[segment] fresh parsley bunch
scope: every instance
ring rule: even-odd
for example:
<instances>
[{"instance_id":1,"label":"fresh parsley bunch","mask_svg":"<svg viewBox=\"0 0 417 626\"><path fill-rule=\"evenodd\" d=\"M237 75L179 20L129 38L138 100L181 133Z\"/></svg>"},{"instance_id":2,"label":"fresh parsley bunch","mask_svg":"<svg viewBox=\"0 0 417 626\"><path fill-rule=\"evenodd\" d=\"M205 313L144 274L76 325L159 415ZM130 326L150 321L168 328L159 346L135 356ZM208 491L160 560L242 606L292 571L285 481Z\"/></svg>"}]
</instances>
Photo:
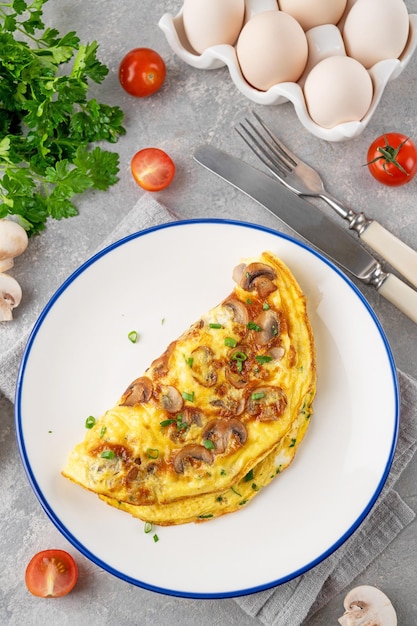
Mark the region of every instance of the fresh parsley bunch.
<instances>
[{"instance_id":1,"label":"fresh parsley bunch","mask_svg":"<svg viewBox=\"0 0 417 626\"><path fill-rule=\"evenodd\" d=\"M13 0L0 6L0 218L14 214L30 235L44 230L48 218L60 219L77 215L78 211L72 201L73 196L90 188L104 190L116 182L119 169L119 157L117 153L106 151L92 143L103 141L114 143L126 132L122 125L123 113L119 107L99 103L96 99L88 99L89 79L100 84L108 73L108 68L97 59L98 42L82 44L74 31L62 36L56 29L46 28L42 20L44 0Z\"/></svg>"}]
</instances>

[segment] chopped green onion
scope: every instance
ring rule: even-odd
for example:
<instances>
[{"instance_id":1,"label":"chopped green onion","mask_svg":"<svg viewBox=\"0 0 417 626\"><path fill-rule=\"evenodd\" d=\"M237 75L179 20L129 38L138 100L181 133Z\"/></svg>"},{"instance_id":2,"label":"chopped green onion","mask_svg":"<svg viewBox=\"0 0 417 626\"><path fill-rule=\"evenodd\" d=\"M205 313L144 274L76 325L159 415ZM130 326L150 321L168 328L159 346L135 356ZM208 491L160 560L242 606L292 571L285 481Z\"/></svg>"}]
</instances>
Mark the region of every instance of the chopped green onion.
<instances>
[{"instance_id":1,"label":"chopped green onion","mask_svg":"<svg viewBox=\"0 0 417 626\"><path fill-rule=\"evenodd\" d=\"M210 514L203 514L199 515L199 519L208 519L213 517L213 514L209 513Z\"/></svg>"},{"instance_id":2,"label":"chopped green onion","mask_svg":"<svg viewBox=\"0 0 417 626\"><path fill-rule=\"evenodd\" d=\"M159 456L159 451L158 449L148 448L146 451L147 456L152 459L157 459Z\"/></svg>"},{"instance_id":3,"label":"chopped green onion","mask_svg":"<svg viewBox=\"0 0 417 626\"><path fill-rule=\"evenodd\" d=\"M244 478L245 482L249 482L249 481L253 480L254 476L254 472L252 468L246 475Z\"/></svg>"},{"instance_id":4,"label":"chopped green onion","mask_svg":"<svg viewBox=\"0 0 417 626\"><path fill-rule=\"evenodd\" d=\"M165 318L162 318L161 323L163 326L165 322Z\"/></svg>"},{"instance_id":5,"label":"chopped green onion","mask_svg":"<svg viewBox=\"0 0 417 626\"><path fill-rule=\"evenodd\" d=\"M191 368L192 368L194 359L192 358L194 357L187 357L189 358L185 358L186 364Z\"/></svg>"},{"instance_id":6,"label":"chopped green onion","mask_svg":"<svg viewBox=\"0 0 417 626\"><path fill-rule=\"evenodd\" d=\"M211 450L215 448L215 447L214 443L210 440L203 440L203 444L206 449Z\"/></svg>"},{"instance_id":7,"label":"chopped green onion","mask_svg":"<svg viewBox=\"0 0 417 626\"><path fill-rule=\"evenodd\" d=\"M157 534L154 534L153 537L154 542L157 543L159 540L159 538Z\"/></svg>"},{"instance_id":8,"label":"chopped green onion","mask_svg":"<svg viewBox=\"0 0 417 626\"><path fill-rule=\"evenodd\" d=\"M251 394L251 399L256 401L262 399L265 395L265 393L263 392L255 392Z\"/></svg>"},{"instance_id":9,"label":"chopped green onion","mask_svg":"<svg viewBox=\"0 0 417 626\"><path fill-rule=\"evenodd\" d=\"M248 304L252 304L252 300L249 298L247 298L246 303Z\"/></svg>"},{"instance_id":10,"label":"chopped green onion","mask_svg":"<svg viewBox=\"0 0 417 626\"><path fill-rule=\"evenodd\" d=\"M100 431L99 437L102 438L106 432L107 428L104 426L103 426Z\"/></svg>"},{"instance_id":11,"label":"chopped green onion","mask_svg":"<svg viewBox=\"0 0 417 626\"><path fill-rule=\"evenodd\" d=\"M237 340L234 338L230 337L226 337L224 341L225 346L234 348L237 344Z\"/></svg>"},{"instance_id":12,"label":"chopped green onion","mask_svg":"<svg viewBox=\"0 0 417 626\"><path fill-rule=\"evenodd\" d=\"M137 331L132 331L128 333L128 338L132 343L136 343L138 339L139 336Z\"/></svg>"},{"instance_id":13,"label":"chopped green onion","mask_svg":"<svg viewBox=\"0 0 417 626\"><path fill-rule=\"evenodd\" d=\"M270 308L270 306L266 301L263 305L263 310L269 310Z\"/></svg>"},{"instance_id":14,"label":"chopped green onion","mask_svg":"<svg viewBox=\"0 0 417 626\"><path fill-rule=\"evenodd\" d=\"M182 398L187 401L192 402L194 402L195 394L194 392L189 393L187 392L183 392L182 394Z\"/></svg>"},{"instance_id":15,"label":"chopped green onion","mask_svg":"<svg viewBox=\"0 0 417 626\"><path fill-rule=\"evenodd\" d=\"M213 329L221 329L222 327L222 325L218 323L209 323L209 327Z\"/></svg>"},{"instance_id":16,"label":"chopped green onion","mask_svg":"<svg viewBox=\"0 0 417 626\"><path fill-rule=\"evenodd\" d=\"M259 491L260 488L255 484L257 483L252 483L251 488L255 491Z\"/></svg>"},{"instance_id":17,"label":"chopped green onion","mask_svg":"<svg viewBox=\"0 0 417 626\"><path fill-rule=\"evenodd\" d=\"M92 429L96 422L96 418L90 415L86 420L85 423L85 427L88 429Z\"/></svg>"},{"instance_id":18,"label":"chopped green onion","mask_svg":"<svg viewBox=\"0 0 417 626\"><path fill-rule=\"evenodd\" d=\"M227 473L225 469L221 469L220 471L220 475L223 476L227 475Z\"/></svg>"},{"instance_id":19,"label":"chopped green onion","mask_svg":"<svg viewBox=\"0 0 417 626\"><path fill-rule=\"evenodd\" d=\"M253 322L248 322L247 327L248 329L253 330L258 332L262 330L260 326Z\"/></svg>"},{"instance_id":20,"label":"chopped green onion","mask_svg":"<svg viewBox=\"0 0 417 626\"><path fill-rule=\"evenodd\" d=\"M242 497L242 493L241 495L234 487L231 487L231 489L234 493L240 497Z\"/></svg>"},{"instance_id":21,"label":"chopped green onion","mask_svg":"<svg viewBox=\"0 0 417 626\"><path fill-rule=\"evenodd\" d=\"M150 522L145 522L144 531L147 534L151 532L153 528L153 524Z\"/></svg>"},{"instance_id":22,"label":"chopped green onion","mask_svg":"<svg viewBox=\"0 0 417 626\"><path fill-rule=\"evenodd\" d=\"M116 455L115 455L114 451L110 450L105 450L100 454L101 458L107 459L109 460L114 459Z\"/></svg>"},{"instance_id":23,"label":"chopped green onion","mask_svg":"<svg viewBox=\"0 0 417 626\"><path fill-rule=\"evenodd\" d=\"M268 355L259 355L254 358L258 361L258 362L262 364L272 361L272 357Z\"/></svg>"},{"instance_id":24,"label":"chopped green onion","mask_svg":"<svg viewBox=\"0 0 417 626\"><path fill-rule=\"evenodd\" d=\"M177 423L177 420L173 419L167 419L160 422L160 426L165 427L170 425L174 423Z\"/></svg>"},{"instance_id":25,"label":"chopped green onion","mask_svg":"<svg viewBox=\"0 0 417 626\"><path fill-rule=\"evenodd\" d=\"M290 448L295 446L296 442L296 440L297 439L293 438L291 440Z\"/></svg>"},{"instance_id":26,"label":"chopped green onion","mask_svg":"<svg viewBox=\"0 0 417 626\"><path fill-rule=\"evenodd\" d=\"M237 351L232 355L233 360L242 361L248 360L247 359L247 355L242 351Z\"/></svg>"}]
</instances>

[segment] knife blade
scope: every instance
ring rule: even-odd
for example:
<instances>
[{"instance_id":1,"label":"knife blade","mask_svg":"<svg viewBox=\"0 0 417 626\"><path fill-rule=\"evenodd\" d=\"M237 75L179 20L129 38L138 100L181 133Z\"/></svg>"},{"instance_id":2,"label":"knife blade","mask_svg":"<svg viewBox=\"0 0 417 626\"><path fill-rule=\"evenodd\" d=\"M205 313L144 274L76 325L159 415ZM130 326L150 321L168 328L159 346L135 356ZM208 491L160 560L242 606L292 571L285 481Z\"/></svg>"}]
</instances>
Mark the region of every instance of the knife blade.
<instances>
[{"instance_id":1,"label":"knife blade","mask_svg":"<svg viewBox=\"0 0 417 626\"><path fill-rule=\"evenodd\" d=\"M193 156L197 162L256 201L332 260L360 280L376 288L380 294L393 304L413 321L417 324L417 292L393 274L384 272L379 262L356 240L309 201L294 194L268 175L241 160L210 145L203 145L197 148Z\"/></svg>"}]
</instances>

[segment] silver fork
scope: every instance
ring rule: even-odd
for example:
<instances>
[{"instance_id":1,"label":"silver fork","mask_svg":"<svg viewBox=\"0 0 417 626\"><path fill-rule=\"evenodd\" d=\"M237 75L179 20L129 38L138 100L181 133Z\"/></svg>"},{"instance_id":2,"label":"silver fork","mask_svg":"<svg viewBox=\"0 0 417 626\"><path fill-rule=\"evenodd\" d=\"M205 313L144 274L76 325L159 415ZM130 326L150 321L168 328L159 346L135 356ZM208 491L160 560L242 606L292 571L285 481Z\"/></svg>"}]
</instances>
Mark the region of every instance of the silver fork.
<instances>
[{"instance_id":1,"label":"silver fork","mask_svg":"<svg viewBox=\"0 0 417 626\"><path fill-rule=\"evenodd\" d=\"M350 229L356 232L360 238L408 279L413 285L417 287L417 252L400 240L374 220L367 218L363 212L356 212L346 207L326 190L322 179L318 172L298 157L281 142L259 116L254 112L252 113L260 126L256 126L247 118L236 127L236 131L255 154L278 180L297 195L320 198L333 208L339 216L347 220Z\"/></svg>"}]
</instances>

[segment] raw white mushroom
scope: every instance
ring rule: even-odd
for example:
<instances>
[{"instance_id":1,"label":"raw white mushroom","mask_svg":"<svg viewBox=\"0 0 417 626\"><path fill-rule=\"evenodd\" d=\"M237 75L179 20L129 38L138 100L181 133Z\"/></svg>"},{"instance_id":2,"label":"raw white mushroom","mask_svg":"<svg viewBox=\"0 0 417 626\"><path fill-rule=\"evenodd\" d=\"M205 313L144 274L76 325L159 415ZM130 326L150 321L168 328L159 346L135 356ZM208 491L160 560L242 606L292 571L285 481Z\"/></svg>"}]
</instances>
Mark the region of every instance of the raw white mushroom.
<instances>
[{"instance_id":1,"label":"raw white mushroom","mask_svg":"<svg viewBox=\"0 0 417 626\"><path fill-rule=\"evenodd\" d=\"M16 222L6 219L0 219L0 273L9 270L14 264L14 259L25 251L28 245L28 237L26 232L22 226Z\"/></svg>"},{"instance_id":2,"label":"raw white mushroom","mask_svg":"<svg viewBox=\"0 0 417 626\"><path fill-rule=\"evenodd\" d=\"M18 282L12 277L4 273L0 273L0 321L9 321L13 319L12 310L19 305L22 297L22 291Z\"/></svg>"},{"instance_id":3,"label":"raw white mushroom","mask_svg":"<svg viewBox=\"0 0 417 626\"><path fill-rule=\"evenodd\" d=\"M345 598L344 602L345 614L337 620L343 626L397 626L397 618L395 610L389 599L383 592L376 588L368 585L364 585L355 588L350 591Z\"/></svg>"}]
</instances>

